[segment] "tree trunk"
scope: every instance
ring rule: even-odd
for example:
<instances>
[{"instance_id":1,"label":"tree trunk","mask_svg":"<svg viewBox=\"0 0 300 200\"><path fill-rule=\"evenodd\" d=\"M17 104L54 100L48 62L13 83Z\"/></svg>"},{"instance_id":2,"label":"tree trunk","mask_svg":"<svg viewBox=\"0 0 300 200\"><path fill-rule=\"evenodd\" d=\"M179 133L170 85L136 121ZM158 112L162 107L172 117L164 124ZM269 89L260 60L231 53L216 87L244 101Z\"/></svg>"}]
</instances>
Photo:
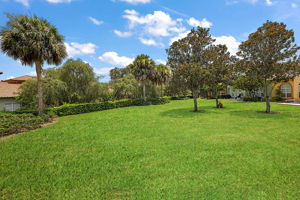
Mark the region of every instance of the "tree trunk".
<instances>
[{"instance_id":1,"label":"tree trunk","mask_svg":"<svg viewBox=\"0 0 300 200\"><path fill-rule=\"evenodd\" d=\"M217 87L215 90L215 92L216 104L216 108L219 108L219 104L218 95Z\"/></svg>"},{"instance_id":2,"label":"tree trunk","mask_svg":"<svg viewBox=\"0 0 300 200\"><path fill-rule=\"evenodd\" d=\"M143 83L143 98L145 102L146 100L146 85L147 84Z\"/></svg>"},{"instance_id":3,"label":"tree trunk","mask_svg":"<svg viewBox=\"0 0 300 200\"><path fill-rule=\"evenodd\" d=\"M163 85L161 85L161 97L163 97Z\"/></svg>"},{"instance_id":4,"label":"tree trunk","mask_svg":"<svg viewBox=\"0 0 300 200\"><path fill-rule=\"evenodd\" d=\"M265 94L266 108L266 113L270 113L271 111L270 112L271 108L270 101L268 91L268 87L266 79L265 81Z\"/></svg>"},{"instance_id":5,"label":"tree trunk","mask_svg":"<svg viewBox=\"0 0 300 200\"><path fill-rule=\"evenodd\" d=\"M193 91L194 107L194 112L197 112L198 110L198 102L197 104L198 93L195 91Z\"/></svg>"},{"instance_id":6,"label":"tree trunk","mask_svg":"<svg viewBox=\"0 0 300 200\"><path fill-rule=\"evenodd\" d=\"M43 112L44 107L43 100L43 96L42 79L41 67L41 63L40 61L36 61L35 63L36 67L37 80L37 84L38 100L38 113L40 116Z\"/></svg>"}]
</instances>

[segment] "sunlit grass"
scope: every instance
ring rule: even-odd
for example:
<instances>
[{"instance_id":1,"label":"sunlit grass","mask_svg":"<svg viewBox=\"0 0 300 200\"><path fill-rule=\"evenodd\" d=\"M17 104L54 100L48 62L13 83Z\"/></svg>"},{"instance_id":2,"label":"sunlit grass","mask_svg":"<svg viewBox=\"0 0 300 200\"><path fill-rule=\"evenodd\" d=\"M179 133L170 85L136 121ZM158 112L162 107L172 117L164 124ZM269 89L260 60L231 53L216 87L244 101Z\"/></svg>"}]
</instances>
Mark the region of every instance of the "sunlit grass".
<instances>
[{"instance_id":1,"label":"sunlit grass","mask_svg":"<svg viewBox=\"0 0 300 200\"><path fill-rule=\"evenodd\" d=\"M200 109L207 111L203 113L196 113L190 112L193 107L191 99L183 101L174 101L166 105L123 108L60 118L58 123L44 128L14 136L4 140L0 141L0 199L231 199L298 199L300 194L300 106L293 106L272 104L272 110L281 114L264 114L256 112L264 109L264 103L245 103L230 101L222 101L225 105L224 109L213 109L214 101L199 101Z\"/></svg>"}]
</instances>

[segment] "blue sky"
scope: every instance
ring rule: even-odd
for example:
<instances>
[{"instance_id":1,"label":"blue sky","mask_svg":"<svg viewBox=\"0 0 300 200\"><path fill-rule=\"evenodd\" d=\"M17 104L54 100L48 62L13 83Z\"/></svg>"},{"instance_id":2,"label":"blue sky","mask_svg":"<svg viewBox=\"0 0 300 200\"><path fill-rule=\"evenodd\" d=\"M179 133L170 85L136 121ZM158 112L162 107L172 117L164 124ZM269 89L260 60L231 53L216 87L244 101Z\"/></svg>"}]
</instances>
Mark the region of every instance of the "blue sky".
<instances>
[{"instance_id":1,"label":"blue sky","mask_svg":"<svg viewBox=\"0 0 300 200\"><path fill-rule=\"evenodd\" d=\"M109 80L107 76L110 69L114 67L123 67L130 63L136 55L143 53L149 55L158 63L163 63L167 60L165 50L171 42L186 35L190 29L196 26L211 28L211 33L215 38L217 43L226 44L232 54L236 53L239 43L246 39L249 33L253 32L267 20L282 22L295 31L296 43L300 45L300 0L0 0L0 27L6 26L7 19L3 13L34 15L44 18L57 27L60 33L65 36L65 42L70 57L79 58L88 63L94 68L97 74L106 75L105 81ZM26 74L34 74L35 67L23 66L18 62L0 53L0 71L4 72L0 79L5 79ZM55 67L45 65L44 67Z\"/></svg>"}]
</instances>

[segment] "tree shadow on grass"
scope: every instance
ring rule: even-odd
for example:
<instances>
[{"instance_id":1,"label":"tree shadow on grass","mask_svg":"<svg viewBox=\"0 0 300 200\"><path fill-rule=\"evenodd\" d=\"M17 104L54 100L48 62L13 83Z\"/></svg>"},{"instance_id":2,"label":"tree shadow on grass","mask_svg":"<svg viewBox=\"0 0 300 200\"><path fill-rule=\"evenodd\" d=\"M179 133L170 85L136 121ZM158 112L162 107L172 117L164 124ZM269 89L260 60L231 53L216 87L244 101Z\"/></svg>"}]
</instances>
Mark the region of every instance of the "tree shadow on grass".
<instances>
[{"instance_id":1,"label":"tree shadow on grass","mask_svg":"<svg viewBox=\"0 0 300 200\"><path fill-rule=\"evenodd\" d=\"M178 118L190 118L195 117L203 115L214 114L221 114L223 110L227 109L226 108L218 109L214 107L210 106L199 106L199 111L197 112L193 112L193 108L191 107L182 108L178 109L173 109L165 111L160 113L161 116L164 116Z\"/></svg>"},{"instance_id":2,"label":"tree shadow on grass","mask_svg":"<svg viewBox=\"0 0 300 200\"><path fill-rule=\"evenodd\" d=\"M286 113L275 112L271 113L266 113L262 111L256 110L239 110L237 111L230 111L229 114L235 116L251 118L260 119L278 119L287 118L290 116Z\"/></svg>"}]
</instances>

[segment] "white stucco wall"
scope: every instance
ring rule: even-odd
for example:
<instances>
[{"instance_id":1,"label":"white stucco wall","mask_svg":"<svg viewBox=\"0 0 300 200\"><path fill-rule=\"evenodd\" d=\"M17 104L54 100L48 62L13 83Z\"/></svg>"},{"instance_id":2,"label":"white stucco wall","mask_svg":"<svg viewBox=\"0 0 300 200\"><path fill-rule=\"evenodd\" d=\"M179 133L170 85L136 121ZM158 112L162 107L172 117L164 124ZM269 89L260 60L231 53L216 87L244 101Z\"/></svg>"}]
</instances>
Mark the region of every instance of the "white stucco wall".
<instances>
[{"instance_id":1,"label":"white stucco wall","mask_svg":"<svg viewBox=\"0 0 300 200\"><path fill-rule=\"evenodd\" d=\"M19 108L20 105L18 104L14 98L5 98L1 99L0 97L0 110L5 110L9 107L10 109L7 111L13 111Z\"/></svg>"}]
</instances>

